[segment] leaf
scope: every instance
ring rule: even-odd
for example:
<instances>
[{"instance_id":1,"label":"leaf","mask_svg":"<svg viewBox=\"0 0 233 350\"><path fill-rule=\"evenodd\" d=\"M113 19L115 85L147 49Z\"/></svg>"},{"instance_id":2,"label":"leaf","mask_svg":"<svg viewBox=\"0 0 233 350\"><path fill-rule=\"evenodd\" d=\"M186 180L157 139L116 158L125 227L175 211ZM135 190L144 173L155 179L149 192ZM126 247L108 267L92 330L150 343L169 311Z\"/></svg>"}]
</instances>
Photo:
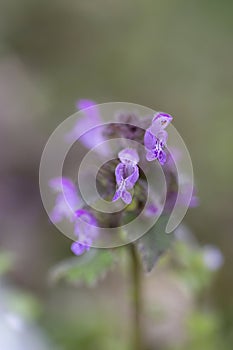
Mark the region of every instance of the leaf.
<instances>
[{"instance_id":1,"label":"leaf","mask_svg":"<svg viewBox=\"0 0 233 350\"><path fill-rule=\"evenodd\" d=\"M60 280L64 280L70 283L75 284L79 284L94 285L100 278L105 276L106 272L111 268L114 262L114 258L113 254L109 251L105 249L92 249L80 257L74 257L61 262L51 270L50 276L51 282L57 282Z\"/></svg>"},{"instance_id":2,"label":"leaf","mask_svg":"<svg viewBox=\"0 0 233 350\"><path fill-rule=\"evenodd\" d=\"M143 266L146 272L150 272L153 268L158 259L165 251L169 249L174 238L174 235L165 233L165 228L168 221L168 217L163 214L158 220L154 226L141 238L136 242L139 253L141 257Z\"/></svg>"}]
</instances>

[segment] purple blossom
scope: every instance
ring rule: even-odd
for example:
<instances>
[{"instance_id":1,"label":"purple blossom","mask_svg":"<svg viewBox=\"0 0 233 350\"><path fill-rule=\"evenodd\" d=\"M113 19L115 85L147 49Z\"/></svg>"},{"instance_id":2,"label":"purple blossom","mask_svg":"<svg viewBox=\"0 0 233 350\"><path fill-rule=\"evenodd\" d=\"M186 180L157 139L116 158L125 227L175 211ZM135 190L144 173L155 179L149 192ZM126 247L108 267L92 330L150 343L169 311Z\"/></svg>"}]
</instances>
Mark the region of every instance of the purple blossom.
<instances>
[{"instance_id":1,"label":"purple blossom","mask_svg":"<svg viewBox=\"0 0 233 350\"><path fill-rule=\"evenodd\" d=\"M204 262L206 266L209 270L214 271L218 270L223 264L224 263L224 259L223 255L219 249L215 246L211 245L206 245L205 247L204 245L203 258Z\"/></svg>"},{"instance_id":2,"label":"purple blossom","mask_svg":"<svg viewBox=\"0 0 233 350\"><path fill-rule=\"evenodd\" d=\"M153 217L157 214L159 209L158 206L153 203L149 203L145 208L144 213L145 217Z\"/></svg>"},{"instance_id":3,"label":"purple blossom","mask_svg":"<svg viewBox=\"0 0 233 350\"><path fill-rule=\"evenodd\" d=\"M83 209L80 209L75 212L76 217L74 231L74 233L77 239L77 241L72 243L71 248L72 252L76 255L80 255L89 250L91 245L93 244L93 240L97 237L98 233L98 230L97 221L93 215L87 210Z\"/></svg>"},{"instance_id":4,"label":"purple blossom","mask_svg":"<svg viewBox=\"0 0 233 350\"><path fill-rule=\"evenodd\" d=\"M169 125L173 118L172 116L166 113L160 112L158 112L154 117L152 120L151 131L154 135L156 135L163 130Z\"/></svg>"},{"instance_id":5,"label":"purple blossom","mask_svg":"<svg viewBox=\"0 0 233 350\"><path fill-rule=\"evenodd\" d=\"M167 158L166 153L164 149L166 145L168 135L165 129L171 121L174 118L168 114L162 113L160 112L153 118L151 126L146 130L144 137L144 144L146 148L146 158L148 161L152 161L156 159L158 159L161 165L165 164Z\"/></svg>"},{"instance_id":6,"label":"purple blossom","mask_svg":"<svg viewBox=\"0 0 233 350\"><path fill-rule=\"evenodd\" d=\"M78 110L83 110L83 116L79 117L74 127L66 136L67 142L74 142L79 139L79 140L86 148L91 149L101 143L107 139L103 136L103 126L101 126L103 123L100 116L99 112L98 107L94 101L85 99L80 99L82 100L77 101L76 106ZM101 153L104 154L108 153L107 147L101 147Z\"/></svg>"},{"instance_id":7,"label":"purple blossom","mask_svg":"<svg viewBox=\"0 0 233 350\"><path fill-rule=\"evenodd\" d=\"M137 165L139 161L139 157L137 151L133 149L128 148L119 152L118 157L121 162L117 166L115 170L115 176L117 185L117 189L113 198L112 201L117 201L120 197L126 204L130 204L132 200L132 194L128 191L133 188L139 177L139 169Z\"/></svg>"},{"instance_id":8,"label":"purple blossom","mask_svg":"<svg viewBox=\"0 0 233 350\"><path fill-rule=\"evenodd\" d=\"M71 245L71 250L76 256L80 256L81 255L85 252L90 250L90 243L85 241L81 243L77 241L78 242L73 242Z\"/></svg>"},{"instance_id":9,"label":"purple blossom","mask_svg":"<svg viewBox=\"0 0 233 350\"><path fill-rule=\"evenodd\" d=\"M168 135L166 128L172 120L171 116L161 112L156 114L152 120L147 118L143 123L134 115L125 114L118 116L117 122L105 125L101 119L98 107L92 100L81 100L77 102L77 106L82 112L73 129L67 136L67 141L72 142L78 139L86 147L91 149L107 140L114 138L123 140L119 145L121 150L118 154L118 161L113 157L99 169L97 179L98 191L107 199L116 191L111 201L123 200L127 205L132 202L132 191L138 180L134 201L134 205L128 208L136 214L143 212L144 221L159 215L162 210L161 205L155 194L151 194L147 201L147 184L144 173L139 173L139 156L136 149L128 148L128 139L135 141L141 145L144 144L146 151L146 157L140 158L143 167L145 160L152 161L156 159L163 165L167 163L163 168L167 185L167 197L163 214L171 211L176 201L178 189L176 167L176 152L169 153L165 151ZM72 224L74 236L74 241L71 245L71 251L78 256L89 250L98 237L100 230L99 226L104 227L114 227L121 224L122 217L117 212L117 216L98 213L98 222L92 211L87 205L83 207L83 202L79 197L74 183L69 178L55 178L50 181L49 185L56 194L55 206L51 214L52 222L58 222L67 218ZM179 196L181 205L186 204L190 189L189 185L183 184L182 196ZM109 154L110 150L105 143L96 156ZM191 205L197 205L197 198L194 194Z\"/></svg>"},{"instance_id":10,"label":"purple blossom","mask_svg":"<svg viewBox=\"0 0 233 350\"><path fill-rule=\"evenodd\" d=\"M61 221L65 218L72 222L75 220L75 210L80 206L81 202L79 197L75 186L73 182L68 178L63 177L63 178L57 177L59 178L54 178L50 180L49 185L50 187L57 195L55 202L55 205L50 215L50 219L54 222L57 223Z\"/></svg>"}]
</instances>

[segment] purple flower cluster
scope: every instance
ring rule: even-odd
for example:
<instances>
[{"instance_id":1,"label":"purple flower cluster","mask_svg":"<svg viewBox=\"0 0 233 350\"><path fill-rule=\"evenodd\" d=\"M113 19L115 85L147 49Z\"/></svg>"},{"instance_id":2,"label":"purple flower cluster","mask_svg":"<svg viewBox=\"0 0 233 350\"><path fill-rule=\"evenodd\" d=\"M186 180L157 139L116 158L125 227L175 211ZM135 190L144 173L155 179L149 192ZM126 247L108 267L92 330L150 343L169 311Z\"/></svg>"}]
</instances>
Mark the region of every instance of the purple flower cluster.
<instances>
[{"instance_id":1,"label":"purple flower cluster","mask_svg":"<svg viewBox=\"0 0 233 350\"><path fill-rule=\"evenodd\" d=\"M121 162L117 166L115 172L115 176L117 185L117 189L113 198L113 202L121 198L126 204L130 204L132 201L132 194L128 191L133 188L137 181L139 177L139 169L137 165L139 161L139 157L137 151L133 149L124 149L117 155ZM168 135L165 129L172 120L173 118L168 114L162 113L160 112L154 116L151 124L144 134L144 143L146 150L146 160L151 161L158 159L161 165L164 165L166 161L166 155L165 148Z\"/></svg>"},{"instance_id":2,"label":"purple flower cluster","mask_svg":"<svg viewBox=\"0 0 233 350\"><path fill-rule=\"evenodd\" d=\"M90 149L106 140L117 137L120 141L120 150L117 155L118 161L114 159L108 162L100 171L97 180L103 192L103 197L107 200L114 202L120 199L128 206L132 201L134 192L134 205L133 205L135 216L144 208L147 195L147 183L142 171L139 168L139 163L143 165L148 162L157 161L164 166L164 171L167 182L167 200L165 205L170 211L177 193L177 179L170 155L166 148L168 134L165 129L169 125L173 118L168 114L161 112L158 113L151 118L140 119L135 115L124 113L119 116L115 123L111 123L107 125L103 125L97 105L92 101L86 100L82 100L77 103L78 109L81 109L83 114L78 120L76 124L70 133L66 135L67 142L78 140L86 147ZM55 205L51 213L51 221L58 222L64 219L69 220L74 226L74 234L76 241L72 243L71 248L72 252L76 255L80 255L89 250L98 236L98 226L114 227L119 220L123 220L124 214L128 210L127 206L122 213L108 216L101 220L101 215L96 215L94 210L86 206L84 208L76 187L70 179L64 177L52 179L49 184L51 188L56 194ZM157 215L159 205L156 201L156 198L150 198L149 203L144 211L145 219L149 217L153 217ZM135 148L129 148L127 144L127 139L132 140L144 146L144 153ZM104 155L108 154L108 148L104 146L98 151ZM128 207L132 214L132 208Z\"/></svg>"}]
</instances>

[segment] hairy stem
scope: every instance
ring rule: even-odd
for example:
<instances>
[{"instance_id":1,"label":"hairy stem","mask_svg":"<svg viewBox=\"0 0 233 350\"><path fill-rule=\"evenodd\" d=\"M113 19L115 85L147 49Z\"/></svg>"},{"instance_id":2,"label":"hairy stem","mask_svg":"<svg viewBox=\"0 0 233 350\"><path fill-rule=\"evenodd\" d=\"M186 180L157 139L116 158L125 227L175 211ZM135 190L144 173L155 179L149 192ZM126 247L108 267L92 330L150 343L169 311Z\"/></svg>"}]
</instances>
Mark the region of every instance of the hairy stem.
<instances>
[{"instance_id":1,"label":"hairy stem","mask_svg":"<svg viewBox=\"0 0 233 350\"><path fill-rule=\"evenodd\" d=\"M130 244L129 247L130 254L131 258L131 270L132 292L133 314L133 323L132 346L132 350L143 350L142 339L142 332L140 318L141 313L142 309L141 281L141 267L136 248L134 244Z\"/></svg>"}]
</instances>

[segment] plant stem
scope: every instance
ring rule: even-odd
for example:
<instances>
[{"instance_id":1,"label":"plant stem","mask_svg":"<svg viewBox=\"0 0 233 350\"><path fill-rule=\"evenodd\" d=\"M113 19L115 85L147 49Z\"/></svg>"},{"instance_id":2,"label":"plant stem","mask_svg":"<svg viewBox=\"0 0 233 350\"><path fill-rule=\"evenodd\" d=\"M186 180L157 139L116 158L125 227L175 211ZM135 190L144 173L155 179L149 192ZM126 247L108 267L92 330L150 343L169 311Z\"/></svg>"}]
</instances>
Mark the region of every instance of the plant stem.
<instances>
[{"instance_id":1,"label":"plant stem","mask_svg":"<svg viewBox=\"0 0 233 350\"><path fill-rule=\"evenodd\" d=\"M142 341L142 332L140 318L142 309L141 280L141 267L136 248L134 244L130 244L129 246L129 250L131 257L131 269L132 287L132 291L133 313L133 323L132 346L132 350L143 350Z\"/></svg>"}]
</instances>

